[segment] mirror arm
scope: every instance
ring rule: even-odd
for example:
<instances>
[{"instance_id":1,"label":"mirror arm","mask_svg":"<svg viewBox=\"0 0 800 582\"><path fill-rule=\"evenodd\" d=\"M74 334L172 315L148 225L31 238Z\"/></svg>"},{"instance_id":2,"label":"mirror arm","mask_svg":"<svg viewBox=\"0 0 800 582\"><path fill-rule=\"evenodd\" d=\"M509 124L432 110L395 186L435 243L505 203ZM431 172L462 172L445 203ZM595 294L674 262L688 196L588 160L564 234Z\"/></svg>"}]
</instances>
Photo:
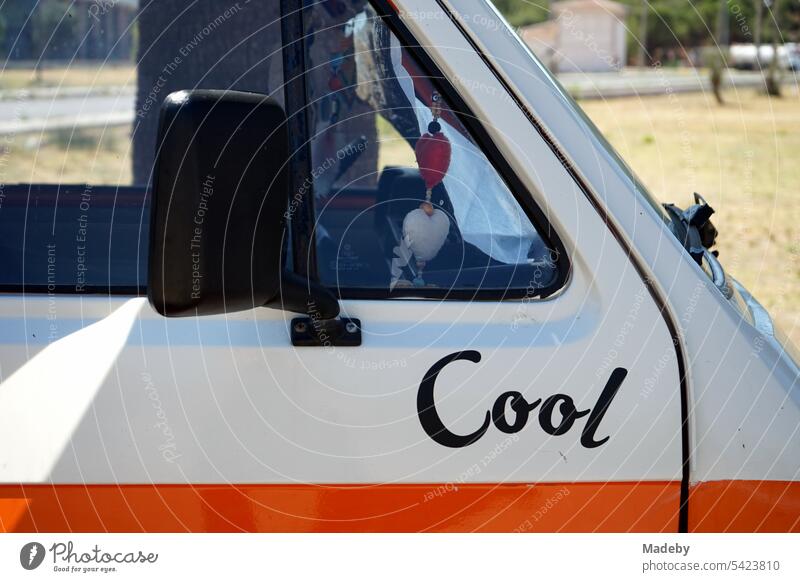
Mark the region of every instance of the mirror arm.
<instances>
[{"instance_id":1,"label":"mirror arm","mask_svg":"<svg viewBox=\"0 0 800 582\"><path fill-rule=\"evenodd\" d=\"M340 309L338 299L330 290L316 282L288 271L284 271L281 276L281 290L278 296L266 304L267 307L285 310L297 313L307 314L311 318L321 320L333 320L339 315Z\"/></svg>"},{"instance_id":2,"label":"mirror arm","mask_svg":"<svg viewBox=\"0 0 800 582\"><path fill-rule=\"evenodd\" d=\"M339 318L340 308L337 298L330 290L316 282L291 272L284 271L282 275L280 295L264 306L304 314L308 317L293 318L291 322L291 335L292 345L308 347L323 346L342 346L353 347L361 345L362 339L360 319Z\"/></svg>"}]
</instances>

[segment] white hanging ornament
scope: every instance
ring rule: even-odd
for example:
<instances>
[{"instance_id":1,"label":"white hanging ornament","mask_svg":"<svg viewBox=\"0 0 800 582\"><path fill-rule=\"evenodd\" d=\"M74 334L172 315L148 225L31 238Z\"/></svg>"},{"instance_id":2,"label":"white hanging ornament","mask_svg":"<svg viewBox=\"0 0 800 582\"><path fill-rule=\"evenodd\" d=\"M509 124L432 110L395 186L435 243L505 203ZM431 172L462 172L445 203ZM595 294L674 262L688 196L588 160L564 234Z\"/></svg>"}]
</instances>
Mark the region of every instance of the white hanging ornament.
<instances>
[{"instance_id":1,"label":"white hanging ornament","mask_svg":"<svg viewBox=\"0 0 800 582\"><path fill-rule=\"evenodd\" d=\"M415 286L424 286L425 284L422 274L427 262L433 260L439 253L448 235L450 227L450 221L446 213L439 209L435 209L428 199L416 209L409 212L403 220L403 238L405 244L413 254L416 260L417 273L413 282Z\"/></svg>"}]
</instances>

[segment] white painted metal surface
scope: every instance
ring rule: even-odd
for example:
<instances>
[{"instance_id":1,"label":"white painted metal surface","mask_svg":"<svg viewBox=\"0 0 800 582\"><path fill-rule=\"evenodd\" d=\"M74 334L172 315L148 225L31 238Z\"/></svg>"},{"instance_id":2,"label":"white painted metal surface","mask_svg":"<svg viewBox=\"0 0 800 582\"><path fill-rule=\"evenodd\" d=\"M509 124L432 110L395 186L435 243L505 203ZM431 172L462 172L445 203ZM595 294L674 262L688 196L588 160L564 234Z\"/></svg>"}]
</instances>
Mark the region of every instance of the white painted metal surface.
<instances>
[{"instance_id":1,"label":"white painted metal surface","mask_svg":"<svg viewBox=\"0 0 800 582\"><path fill-rule=\"evenodd\" d=\"M785 347L762 336L732 304L723 298L701 269L688 258L663 221L639 193L644 187L632 180L630 171L618 160L593 125L515 36L486 33L486 23L500 17L480 0L463 0L452 3L486 54L577 170L613 221L618 226L668 302L671 317L678 324L688 363L692 473L693 481L736 479L800 479L800 384L795 365Z\"/></svg>"},{"instance_id":2,"label":"white painted metal surface","mask_svg":"<svg viewBox=\"0 0 800 582\"><path fill-rule=\"evenodd\" d=\"M405 22L463 96L550 221L568 251L573 269L566 289L548 300L477 303L422 301L346 301L343 314L363 320L364 344L358 348L291 348L287 313L265 309L222 317L167 319L156 316L143 299L66 296L4 296L0 301L0 442L9 443L0 462L0 483L257 483L526 482L677 480L681 478L680 386L675 349L665 320L631 260L638 261L663 297L687 357L693 479L797 479L800 468L800 399L796 366L775 341L767 341L690 261L655 210L635 190L635 184L551 78L506 33L474 37L521 99L564 152L624 241L621 245L592 203L459 29L426 0L397 1ZM629 372L597 431L608 442L590 449L579 442L585 417L562 436L546 435L533 411L524 429L509 436L491 426L479 441L456 450L439 445L424 432L415 408L420 383L430 367L446 355L465 350L478 350L481 361L450 363L436 381L437 410L449 429L464 434L475 430L501 393L516 389L529 401L559 393L571 396L579 410L592 409L614 367ZM457 2L465 26L498 16L478 1Z\"/></svg>"}]
</instances>

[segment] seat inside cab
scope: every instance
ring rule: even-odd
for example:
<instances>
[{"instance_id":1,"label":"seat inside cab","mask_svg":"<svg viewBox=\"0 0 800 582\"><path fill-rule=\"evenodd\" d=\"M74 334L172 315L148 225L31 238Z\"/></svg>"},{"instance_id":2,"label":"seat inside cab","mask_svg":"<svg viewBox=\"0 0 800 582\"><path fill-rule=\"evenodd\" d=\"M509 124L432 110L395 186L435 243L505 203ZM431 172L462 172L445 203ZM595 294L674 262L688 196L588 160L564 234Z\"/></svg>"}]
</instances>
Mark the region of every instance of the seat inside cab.
<instances>
[{"instance_id":1,"label":"seat inside cab","mask_svg":"<svg viewBox=\"0 0 800 582\"><path fill-rule=\"evenodd\" d=\"M403 238L403 222L408 213L416 209L425 201L426 188L417 168L392 166L382 169L376 188L347 188L337 191L336 196L325 204L317 230L317 251L320 280L329 285L348 290L359 288L388 289L392 278L392 263ZM425 265L425 284L428 289L487 289L502 290L508 287L525 287L530 285L533 268L553 268L550 252L542 239L537 236L532 242L524 264L508 264L493 258L477 246L465 240L455 217L453 205L444 185L439 185L433 192L434 206L449 215L450 223L446 240L434 259ZM394 288L396 295L414 295L412 288ZM412 260L408 266L410 278L415 275L415 265ZM542 283L549 282L550 273Z\"/></svg>"}]
</instances>

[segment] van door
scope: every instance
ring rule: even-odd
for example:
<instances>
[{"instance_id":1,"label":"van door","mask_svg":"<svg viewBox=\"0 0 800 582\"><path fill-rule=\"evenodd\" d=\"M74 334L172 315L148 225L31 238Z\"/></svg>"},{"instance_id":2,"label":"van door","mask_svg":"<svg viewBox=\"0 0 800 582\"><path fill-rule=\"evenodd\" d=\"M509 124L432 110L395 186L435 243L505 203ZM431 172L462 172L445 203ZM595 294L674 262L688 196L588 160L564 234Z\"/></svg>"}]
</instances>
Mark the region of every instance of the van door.
<instances>
[{"instance_id":1,"label":"van door","mask_svg":"<svg viewBox=\"0 0 800 582\"><path fill-rule=\"evenodd\" d=\"M360 320L361 346L292 347L293 314L264 309L212 317L165 319L155 314L142 298L58 298L59 314L73 327L34 355L15 351L15 372L4 380L0 394L0 440L29 442L27 449L8 450L0 471L4 529L74 530L447 531L678 531L683 473L680 376L674 338L643 274L560 160L459 31L439 10L430 13L439 40L434 47L411 36L410 26L425 34L425 18L385 13L368 3L355 10L342 4L309 6L302 11L304 91L301 101L287 102L290 116L304 114L306 130L291 161L296 179L288 207L292 233L286 259L299 272L317 279L338 293L344 316ZM25 309L27 331L47 326L48 299L9 299Z\"/></svg>"}]
</instances>

